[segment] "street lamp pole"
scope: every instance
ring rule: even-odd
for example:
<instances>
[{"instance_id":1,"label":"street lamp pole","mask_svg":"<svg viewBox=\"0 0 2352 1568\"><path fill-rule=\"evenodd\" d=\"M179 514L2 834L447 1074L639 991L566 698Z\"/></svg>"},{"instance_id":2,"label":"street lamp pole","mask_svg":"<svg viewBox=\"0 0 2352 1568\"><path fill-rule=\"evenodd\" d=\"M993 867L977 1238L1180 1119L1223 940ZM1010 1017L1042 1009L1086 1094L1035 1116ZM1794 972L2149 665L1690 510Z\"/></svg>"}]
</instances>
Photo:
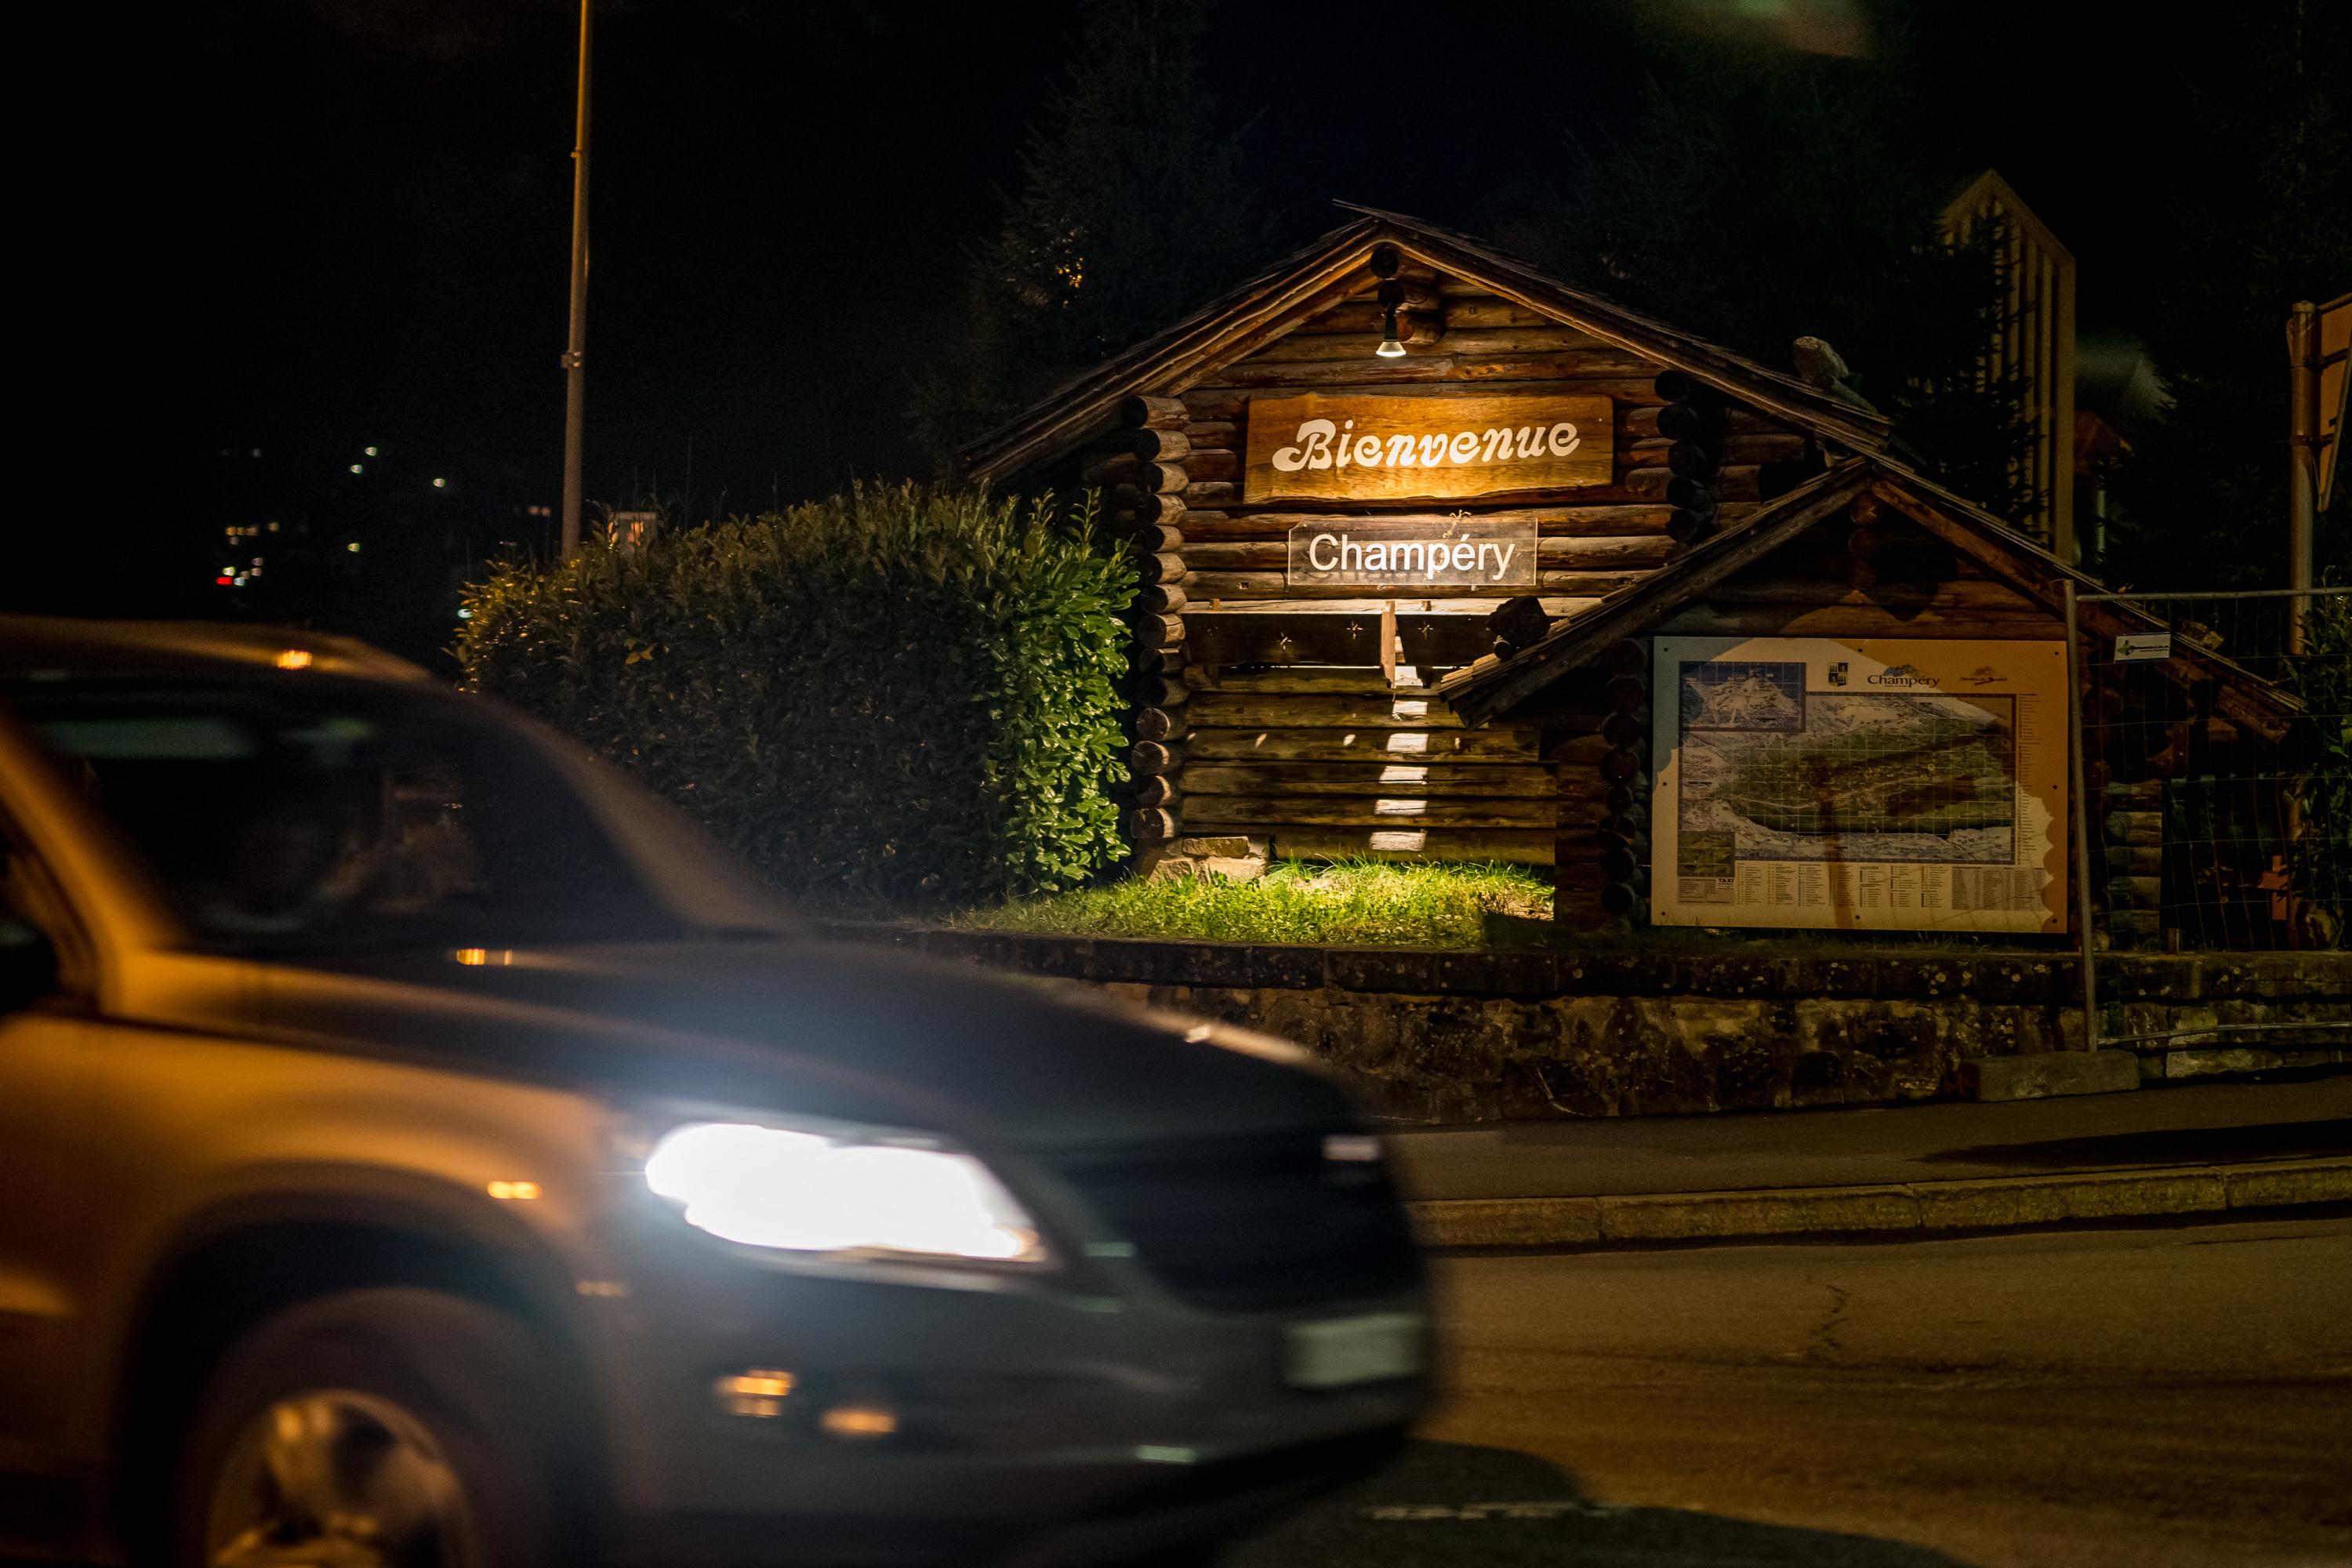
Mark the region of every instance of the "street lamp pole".
<instances>
[{"instance_id":1,"label":"street lamp pole","mask_svg":"<svg viewBox=\"0 0 2352 1568\"><path fill-rule=\"evenodd\" d=\"M582 0L577 82L568 346L562 362L566 374L566 426L561 530L561 552L568 558L581 542L584 420L584 364L588 254L589 137L593 0Z\"/></svg>"}]
</instances>

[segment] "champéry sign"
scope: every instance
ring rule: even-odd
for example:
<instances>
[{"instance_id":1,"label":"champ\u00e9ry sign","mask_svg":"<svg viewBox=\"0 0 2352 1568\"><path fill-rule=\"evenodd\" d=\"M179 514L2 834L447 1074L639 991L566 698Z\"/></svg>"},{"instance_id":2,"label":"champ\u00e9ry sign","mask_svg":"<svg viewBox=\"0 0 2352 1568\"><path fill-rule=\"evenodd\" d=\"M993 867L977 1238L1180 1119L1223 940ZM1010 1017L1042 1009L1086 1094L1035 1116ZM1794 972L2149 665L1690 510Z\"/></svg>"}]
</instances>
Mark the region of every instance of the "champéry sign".
<instances>
[{"instance_id":1,"label":"champ\u00e9ry sign","mask_svg":"<svg viewBox=\"0 0 2352 1568\"><path fill-rule=\"evenodd\" d=\"M1612 402L1607 397L1521 395L1452 397L1309 395L1253 401L1248 407L1244 501L1285 500L1369 500L1447 499L1605 485L1614 480Z\"/></svg>"}]
</instances>

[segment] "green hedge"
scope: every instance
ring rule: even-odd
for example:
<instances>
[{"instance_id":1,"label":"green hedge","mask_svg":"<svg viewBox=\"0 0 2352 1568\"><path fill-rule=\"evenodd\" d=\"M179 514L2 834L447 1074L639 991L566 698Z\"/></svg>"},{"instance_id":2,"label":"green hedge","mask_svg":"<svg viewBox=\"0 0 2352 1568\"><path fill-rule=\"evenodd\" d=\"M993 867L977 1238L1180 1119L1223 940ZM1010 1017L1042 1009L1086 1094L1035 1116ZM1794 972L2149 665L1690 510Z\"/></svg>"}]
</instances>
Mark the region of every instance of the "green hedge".
<instances>
[{"instance_id":1,"label":"green hedge","mask_svg":"<svg viewBox=\"0 0 2352 1568\"><path fill-rule=\"evenodd\" d=\"M1135 576L1121 552L1096 537L1091 502L1074 513L966 492L866 486L787 512L662 535L629 555L590 545L562 565L509 564L470 590L457 653L468 687L531 712L609 757L697 816L779 887L831 902L971 900L1071 888L1124 853L1106 787L1124 766L1119 694Z\"/></svg>"}]
</instances>

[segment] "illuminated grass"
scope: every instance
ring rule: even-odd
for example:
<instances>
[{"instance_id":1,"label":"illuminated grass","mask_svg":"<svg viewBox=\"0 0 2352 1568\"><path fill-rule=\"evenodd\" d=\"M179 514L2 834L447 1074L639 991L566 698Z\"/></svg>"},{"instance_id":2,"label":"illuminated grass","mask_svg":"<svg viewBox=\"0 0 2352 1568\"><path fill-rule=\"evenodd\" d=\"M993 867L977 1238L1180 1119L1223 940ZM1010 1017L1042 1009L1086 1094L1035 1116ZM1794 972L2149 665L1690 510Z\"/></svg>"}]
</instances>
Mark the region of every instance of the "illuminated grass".
<instances>
[{"instance_id":1,"label":"illuminated grass","mask_svg":"<svg viewBox=\"0 0 2352 1568\"><path fill-rule=\"evenodd\" d=\"M1279 862L1255 881L1238 883L1214 879L1131 879L1103 887L1029 899L961 914L950 922L963 927L1076 935L1158 937L1264 943L1313 943L1470 948L1545 940L1550 918L1551 886L1524 868L1495 865L1417 865L1357 861L1334 864Z\"/></svg>"}]
</instances>

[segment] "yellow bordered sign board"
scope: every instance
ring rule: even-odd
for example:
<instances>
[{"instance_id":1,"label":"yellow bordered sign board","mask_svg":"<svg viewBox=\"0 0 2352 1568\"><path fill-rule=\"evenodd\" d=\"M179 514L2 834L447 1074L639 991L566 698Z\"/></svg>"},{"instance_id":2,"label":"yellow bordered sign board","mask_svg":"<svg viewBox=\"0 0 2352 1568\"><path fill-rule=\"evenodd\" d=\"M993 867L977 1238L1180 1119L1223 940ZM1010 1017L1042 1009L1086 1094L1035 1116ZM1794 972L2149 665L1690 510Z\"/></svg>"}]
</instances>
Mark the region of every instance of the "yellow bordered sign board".
<instances>
[{"instance_id":1,"label":"yellow bordered sign board","mask_svg":"<svg viewBox=\"0 0 2352 1568\"><path fill-rule=\"evenodd\" d=\"M1309 395L1254 400L1248 406L1243 500L1387 500L1461 499L1496 494L1604 486L1614 482L1612 406L1608 397L1517 394L1454 397Z\"/></svg>"},{"instance_id":2,"label":"yellow bordered sign board","mask_svg":"<svg viewBox=\"0 0 2352 1568\"><path fill-rule=\"evenodd\" d=\"M2065 647L2062 642L1661 637L1654 639L1652 920L1664 925L2058 933L2067 929Z\"/></svg>"}]
</instances>

